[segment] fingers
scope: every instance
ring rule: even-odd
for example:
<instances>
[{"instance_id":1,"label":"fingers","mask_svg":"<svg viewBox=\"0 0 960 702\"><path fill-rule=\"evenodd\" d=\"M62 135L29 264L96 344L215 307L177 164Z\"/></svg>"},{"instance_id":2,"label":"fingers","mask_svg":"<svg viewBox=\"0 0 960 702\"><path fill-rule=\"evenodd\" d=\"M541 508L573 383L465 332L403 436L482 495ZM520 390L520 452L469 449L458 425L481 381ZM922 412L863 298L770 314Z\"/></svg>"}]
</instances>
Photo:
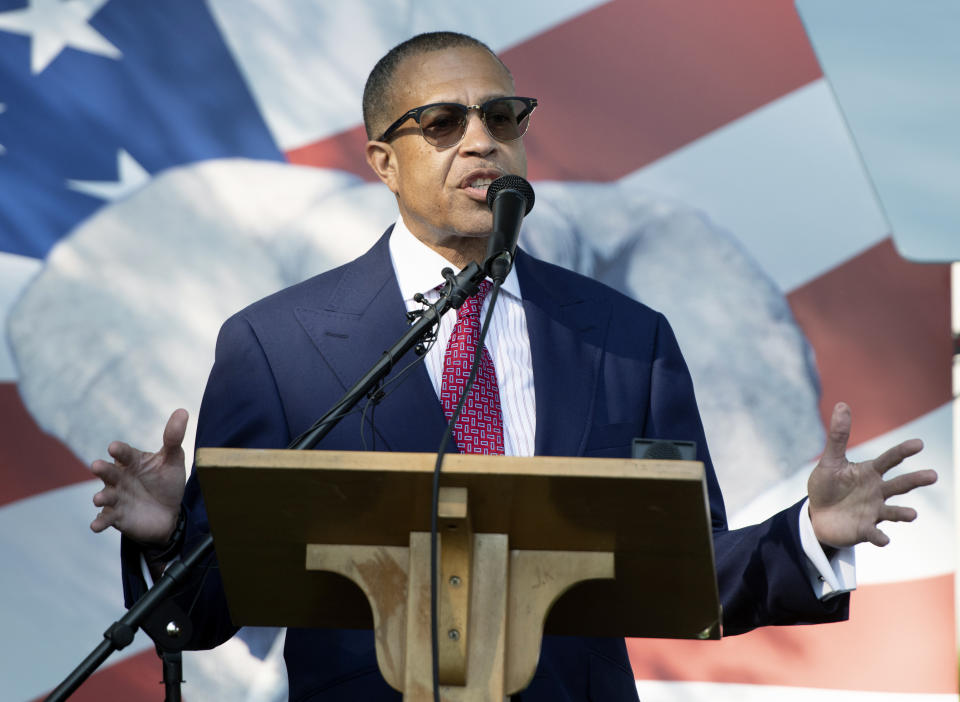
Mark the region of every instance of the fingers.
<instances>
[{"instance_id":1,"label":"fingers","mask_svg":"<svg viewBox=\"0 0 960 702\"><path fill-rule=\"evenodd\" d=\"M163 448L168 451L180 449L185 435L189 415L185 409L181 408L173 412L166 425L163 434Z\"/></svg>"},{"instance_id":2,"label":"fingers","mask_svg":"<svg viewBox=\"0 0 960 702\"><path fill-rule=\"evenodd\" d=\"M879 521L904 522L910 522L916 519L917 513L915 509L907 507L884 505L879 512Z\"/></svg>"},{"instance_id":3,"label":"fingers","mask_svg":"<svg viewBox=\"0 0 960 702\"><path fill-rule=\"evenodd\" d=\"M910 439L899 444L887 450L873 461L874 468L881 476L890 469L900 464L903 460L920 452L923 447L923 442L919 439Z\"/></svg>"},{"instance_id":4,"label":"fingers","mask_svg":"<svg viewBox=\"0 0 960 702\"><path fill-rule=\"evenodd\" d=\"M98 507L102 508L90 525L91 530L96 533L100 533L115 524L116 512L114 508L118 504L119 496L117 490L111 487L107 487L102 490L93 496L93 504Z\"/></svg>"},{"instance_id":5,"label":"fingers","mask_svg":"<svg viewBox=\"0 0 960 702\"><path fill-rule=\"evenodd\" d=\"M103 481L105 487L93 496L92 501L95 506L102 508L90 525L91 530L99 534L113 525L114 507L117 503L119 498L117 488L122 476L122 468L115 463L97 459L90 466L91 472ZM128 448L124 443L121 447L120 442L114 442L108 450L114 457L118 453L123 454L122 446Z\"/></svg>"},{"instance_id":6,"label":"fingers","mask_svg":"<svg viewBox=\"0 0 960 702\"><path fill-rule=\"evenodd\" d=\"M185 434L189 415L185 409L180 408L173 412L164 429L163 436L163 452L168 453L180 451ZM117 463L126 466L136 465L143 457L149 455L123 442L115 441L108 446L108 453Z\"/></svg>"},{"instance_id":7,"label":"fingers","mask_svg":"<svg viewBox=\"0 0 960 702\"><path fill-rule=\"evenodd\" d=\"M120 510L108 506L103 508L97 515L90 525L91 530L96 533L100 533L112 526L120 530L117 520L121 519L120 514Z\"/></svg>"},{"instance_id":8,"label":"fingers","mask_svg":"<svg viewBox=\"0 0 960 702\"><path fill-rule=\"evenodd\" d=\"M95 460L90 466L91 472L103 481L105 487L93 496L93 504L101 510L90 525L92 531L99 533L112 526L126 533L143 534L150 538L157 529L148 517L144 517L143 510L145 506L155 508L157 501L164 497L162 485L158 490L157 484L179 479L182 493L182 474L184 454L181 447L187 427L188 413L182 408L172 413L164 429L162 450L156 454L145 453L121 441L112 441L107 450L113 461ZM181 468L178 479L178 473L169 469ZM163 477L169 474L172 478Z\"/></svg>"},{"instance_id":9,"label":"fingers","mask_svg":"<svg viewBox=\"0 0 960 702\"><path fill-rule=\"evenodd\" d=\"M111 487L107 487L97 493L93 497L93 504L98 507L112 507L116 505L119 498L117 490Z\"/></svg>"},{"instance_id":10,"label":"fingers","mask_svg":"<svg viewBox=\"0 0 960 702\"><path fill-rule=\"evenodd\" d=\"M97 517L90 523L90 529L96 533L101 533L111 525L110 521L104 517L102 512L97 515Z\"/></svg>"},{"instance_id":11,"label":"fingers","mask_svg":"<svg viewBox=\"0 0 960 702\"><path fill-rule=\"evenodd\" d=\"M874 545L881 547L886 546L890 541L889 537L881 530L875 527L871 527L865 535L866 540Z\"/></svg>"},{"instance_id":12,"label":"fingers","mask_svg":"<svg viewBox=\"0 0 960 702\"><path fill-rule=\"evenodd\" d=\"M846 449L852 420L849 406L841 402L835 405L831 416L828 436L822 459L830 461L845 461Z\"/></svg>"},{"instance_id":13,"label":"fingers","mask_svg":"<svg viewBox=\"0 0 960 702\"><path fill-rule=\"evenodd\" d=\"M132 465L136 463L142 452L127 444L119 441L114 441L109 445L107 450L109 455L119 464L126 465Z\"/></svg>"},{"instance_id":14,"label":"fingers","mask_svg":"<svg viewBox=\"0 0 960 702\"><path fill-rule=\"evenodd\" d=\"M908 473L895 477L882 483L882 493L884 500L892 496L905 494L916 488L933 484L938 480L938 474L933 470L928 469Z\"/></svg>"},{"instance_id":15,"label":"fingers","mask_svg":"<svg viewBox=\"0 0 960 702\"><path fill-rule=\"evenodd\" d=\"M103 481L105 485L114 485L119 482L121 474L120 468L114 463L98 459L93 462L90 467L91 472L97 477Z\"/></svg>"},{"instance_id":16,"label":"fingers","mask_svg":"<svg viewBox=\"0 0 960 702\"><path fill-rule=\"evenodd\" d=\"M99 534L111 526L114 526L117 515L117 511L111 506L104 506L98 513L90 525L91 530ZM97 498L100 493L94 496L94 504L97 504Z\"/></svg>"}]
</instances>

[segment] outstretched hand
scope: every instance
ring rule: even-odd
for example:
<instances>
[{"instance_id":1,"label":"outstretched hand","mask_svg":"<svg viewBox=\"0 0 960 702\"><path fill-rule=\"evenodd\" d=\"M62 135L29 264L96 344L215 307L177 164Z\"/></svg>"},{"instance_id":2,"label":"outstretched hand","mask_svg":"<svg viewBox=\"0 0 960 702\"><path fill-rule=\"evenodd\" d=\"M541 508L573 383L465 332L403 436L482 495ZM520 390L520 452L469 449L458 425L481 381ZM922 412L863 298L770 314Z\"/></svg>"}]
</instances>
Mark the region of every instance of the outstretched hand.
<instances>
[{"instance_id":1,"label":"outstretched hand","mask_svg":"<svg viewBox=\"0 0 960 702\"><path fill-rule=\"evenodd\" d=\"M182 443L186 430L188 415L185 409L178 409L170 417L164 430L162 448L154 453L144 452L119 441L113 441L107 449L114 462L95 460L89 469L104 482L104 488L94 495L93 504L102 509L89 527L99 533L112 526L127 536L142 543L162 544L167 541L175 529L186 480L185 460Z\"/></svg>"},{"instance_id":2,"label":"outstretched hand","mask_svg":"<svg viewBox=\"0 0 960 702\"><path fill-rule=\"evenodd\" d=\"M893 496L905 494L918 487L933 484L938 479L934 470L919 470L903 474L888 480L883 479L884 474L907 458L922 450L923 442L918 439L907 440L889 449L876 458L859 463L849 462L846 457L846 449L851 427L851 411L845 403L838 403L834 408L830 422L829 433L824 453L808 479L809 513L815 534L822 545L839 548L869 541L878 546L886 546L890 538L876 526L882 521L913 521L918 514L912 508L887 505L886 500Z\"/></svg>"}]
</instances>

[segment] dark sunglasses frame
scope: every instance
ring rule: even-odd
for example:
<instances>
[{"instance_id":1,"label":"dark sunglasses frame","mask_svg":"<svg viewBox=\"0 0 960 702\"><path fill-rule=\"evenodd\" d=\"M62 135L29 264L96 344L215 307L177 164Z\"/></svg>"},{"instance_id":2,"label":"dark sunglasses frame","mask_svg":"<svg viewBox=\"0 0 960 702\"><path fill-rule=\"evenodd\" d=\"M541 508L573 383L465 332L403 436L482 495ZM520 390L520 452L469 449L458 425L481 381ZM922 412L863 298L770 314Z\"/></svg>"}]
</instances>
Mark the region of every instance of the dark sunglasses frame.
<instances>
[{"instance_id":1,"label":"dark sunglasses frame","mask_svg":"<svg viewBox=\"0 0 960 702\"><path fill-rule=\"evenodd\" d=\"M383 133L377 141L387 142L401 125L409 119L414 119L420 129L422 137L429 143L440 148L446 148L459 144L466 132L466 118L471 110L477 110L485 129L490 136L498 141L505 142L514 141L525 134L526 128L515 139L503 140L498 138L490 131L486 121L487 111L493 104L508 100L515 100L524 103L525 109L517 115L518 122L528 119L538 104L538 100L533 98L514 96L507 96L492 99L476 105L464 105L460 103L446 102L432 103L414 108L404 114L389 126ZM460 135L457 140L449 144L435 144L425 137L420 123L423 113L428 109L442 106L449 106L463 109L464 119Z\"/></svg>"}]
</instances>

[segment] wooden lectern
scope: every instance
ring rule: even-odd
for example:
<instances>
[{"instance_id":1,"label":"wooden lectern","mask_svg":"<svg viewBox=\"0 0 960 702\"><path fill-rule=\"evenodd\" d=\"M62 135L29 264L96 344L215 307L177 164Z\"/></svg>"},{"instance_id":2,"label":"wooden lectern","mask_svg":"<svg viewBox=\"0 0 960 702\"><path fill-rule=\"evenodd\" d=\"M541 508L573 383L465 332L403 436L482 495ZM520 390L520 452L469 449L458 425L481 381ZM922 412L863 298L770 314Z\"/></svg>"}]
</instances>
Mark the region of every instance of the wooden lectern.
<instances>
[{"instance_id":1,"label":"wooden lectern","mask_svg":"<svg viewBox=\"0 0 960 702\"><path fill-rule=\"evenodd\" d=\"M704 470L700 462L536 457L530 458L450 454L444 458L439 515L439 617L441 694L446 701L499 700L526 687L535 673L543 633L615 637L720 638L720 616ZM237 625L374 628L379 667L387 682L411 701L432 700L429 537L434 454L220 449L199 449L196 460L232 621Z\"/></svg>"}]
</instances>

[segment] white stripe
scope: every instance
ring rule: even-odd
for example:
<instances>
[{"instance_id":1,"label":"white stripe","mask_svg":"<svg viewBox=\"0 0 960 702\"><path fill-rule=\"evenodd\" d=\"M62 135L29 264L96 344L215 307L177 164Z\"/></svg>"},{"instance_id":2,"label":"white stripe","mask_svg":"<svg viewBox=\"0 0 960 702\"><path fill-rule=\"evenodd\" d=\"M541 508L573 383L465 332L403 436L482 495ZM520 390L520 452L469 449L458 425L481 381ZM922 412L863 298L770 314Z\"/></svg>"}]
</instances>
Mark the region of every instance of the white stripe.
<instances>
[{"instance_id":1,"label":"white stripe","mask_svg":"<svg viewBox=\"0 0 960 702\"><path fill-rule=\"evenodd\" d=\"M956 702L958 696L950 694L897 693L780 686L695 682L636 681L637 688L641 702L682 702L692 700L709 700L713 702L810 702L814 700L818 702Z\"/></svg>"},{"instance_id":2,"label":"white stripe","mask_svg":"<svg viewBox=\"0 0 960 702\"><path fill-rule=\"evenodd\" d=\"M719 226L731 232L784 292L793 290L886 237L889 231L827 83L820 79L750 113L625 177L622 182L678 199L706 212Z\"/></svg>"},{"instance_id":3,"label":"white stripe","mask_svg":"<svg viewBox=\"0 0 960 702\"><path fill-rule=\"evenodd\" d=\"M3 557L3 566L0 570L0 599L3 603L3 644L0 648L0 678L3 682L3 700L32 699L55 687L102 639L107 626L124 614L119 565L119 533L113 530L97 536L86 527L97 512L90 500L101 484L97 479L50 491L0 507L0 553ZM132 645L107 659L110 665L149 648L153 642L140 632Z\"/></svg>"},{"instance_id":4,"label":"white stripe","mask_svg":"<svg viewBox=\"0 0 960 702\"><path fill-rule=\"evenodd\" d=\"M43 262L38 259L0 252L0 319L3 336L0 340L0 382L11 382L16 380L19 374L9 348L5 333L7 316L22 292L43 266Z\"/></svg>"},{"instance_id":5,"label":"white stripe","mask_svg":"<svg viewBox=\"0 0 960 702\"><path fill-rule=\"evenodd\" d=\"M536 406L531 351L522 299L502 288L490 322L486 344L496 369L504 424L505 455L532 456L535 448ZM481 319L485 318L489 305L489 297L484 303L481 314ZM436 355L442 357L440 339L438 339Z\"/></svg>"},{"instance_id":6,"label":"white stripe","mask_svg":"<svg viewBox=\"0 0 960 702\"><path fill-rule=\"evenodd\" d=\"M0 571L0 599L3 603L4 644L0 647L0 677L3 700L27 700L36 698L52 689L102 641L105 628L124 614L119 563L119 533L112 529L97 536L86 527L97 512L90 499L102 484L97 479L54 490L0 507L0 551L4 564ZM185 679L184 695L193 701L229 699L263 702L280 699L287 686L280 647L263 662L252 656L244 642L237 637L212 651L184 653ZM102 667L109 667L154 646L144 632L138 632L131 646L110 656ZM156 664L156 681L162 679L159 658Z\"/></svg>"}]
</instances>

